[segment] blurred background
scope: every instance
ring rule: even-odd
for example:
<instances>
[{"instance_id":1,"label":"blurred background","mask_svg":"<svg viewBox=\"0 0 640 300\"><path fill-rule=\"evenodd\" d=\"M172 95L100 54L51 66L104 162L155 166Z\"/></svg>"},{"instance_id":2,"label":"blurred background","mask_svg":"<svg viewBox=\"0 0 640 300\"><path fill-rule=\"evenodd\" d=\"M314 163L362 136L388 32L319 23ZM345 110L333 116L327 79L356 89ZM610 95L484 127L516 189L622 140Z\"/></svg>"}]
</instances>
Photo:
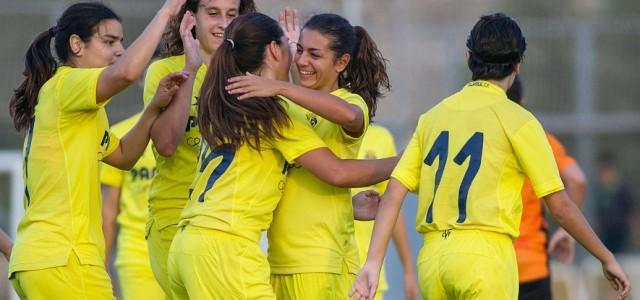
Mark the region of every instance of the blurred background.
<instances>
[{"instance_id":1,"label":"blurred background","mask_svg":"<svg viewBox=\"0 0 640 300\"><path fill-rule=\"evenodd\" d=\"M636 75L640 62L636 57L640 51L640 0L545 0L531 1L497 0L327 0L319 1L255 0L260 11L274 17L286 6L300 9L303 22L314 13L333 12L345 16L355 25L362 25L368 30L387 59L393 88L379 106L375 122L388 127L395 136L398 149L403 149L420 115L442 99L460 89L470 78L465 59L467 34L479 15L494 12L504 12L519 21L529 44L521 71L528 108L540 119L546 130L556 135L585 170L589 182L584 211L591 223L610 249L620 256L635 285L634 299L640 299L640 266L638 257L640 248L640 161L637 157L640 146L640 78ZM13 90L22 79L24 52L35 35L51 26L65 7L74 1L48 0L0 0L0 34L4 39L0 47L0 89L2 113L0 121L0 227L14 235L21 208L20 153L23 137L13 129L7 106ZM598 264L579 247L577 259L570 265L553 265L556 299L607 299L610 295ZM105 1L123 17L126 44L133 41L161 5L159 0ZM112 124L142 109L141 87L133 86L113 99L107 110ZM395 250L391 247L387 260L390 289L386 299L403 299L402 271ZM408 223L414 259L422 243L414 228L416 197L412 194L403 208ZM10 299L5 275L0 277L0 299ZM0 258L0 274L6 274L6 261ZM614 222L617 226L605 226Z\"/></svg>"}]
</instances>

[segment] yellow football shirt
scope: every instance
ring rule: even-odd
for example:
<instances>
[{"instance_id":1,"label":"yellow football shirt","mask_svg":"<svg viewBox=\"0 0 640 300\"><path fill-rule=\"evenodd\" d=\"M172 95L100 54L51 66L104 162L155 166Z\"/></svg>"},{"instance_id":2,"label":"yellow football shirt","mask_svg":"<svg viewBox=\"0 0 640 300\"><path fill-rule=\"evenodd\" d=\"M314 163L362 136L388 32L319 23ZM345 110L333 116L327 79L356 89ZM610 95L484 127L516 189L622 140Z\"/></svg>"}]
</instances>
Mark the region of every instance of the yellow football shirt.
<instances>
[{"instance_id":1,"label":"yellow football shirt","mask_svg":"<svg viewBox=\"0 0 640 300\"><path fill-rule=\"evenodd\" d=\"M397 155L394 139L390 132L384 127L373 124L371 124L368 129L362 140L362 144L358 153L358 159L378 159L392 157ZM366 259L375 221L354 221L356 242L359 250L360 264L363 265ZM372 189L383 195L386 188L388 181L384 181L371 187L352 189L352 196L361 191ZM378 288L382 293L388 289L388 284L386 278L385 266L381 270Z\"/></svg>"},{"instance_id":2,"label":"yellow football shirt","mask_svg":"<svg viewBox=\"0 0 640 300\"><path fill-rule=\"evenodd\" d=\"M115 262L116 267L124 265L148 265L148 255L147 244L144 236L145 232L145 226L148 214L148 192L151 181L155 173L155 161L151 147L150 143L137 162L130 171L124 171L103 163L101 178L101 183L120 189L120 209L117 219L119 230L117 240L117 254ZM115 135L122 137L137 123L141 115L139 113L113 126L111 130Z\"/></svg>"},{"instance_id":3,"label":"yellow football shirt","mask_svg":"<svg viewBox=\"0 0 640 300\"><path fill-rule=\"evenodd\" d=\"M521 191L525 175L530 178L537 196L542 197L564 188L550 147L542 127L532 114L508 99L502 89L486 81L475 81L468 84L459 92L447 98L420 117L417 127L401 159L391 175L411 191L418 192L419 202L415 228L421 233L437 230L458 229L474 229L503 233L515 239L518 235L522 208Z\"/></svg>"},{"instance_id":4,"label":"yellow football shirt","mask_svg":"<svg viewBox=\"0 0 640 300\"><path fill-rule=\"evenodd\" d=\"M41 87L33 119L28 127L23 150L23 173L25 184L25 213L18 226L18 232L9 266L9 274L19 271L36 270L67 265L72 251L77 255L81 264L104 266L104 240L101 225L100 162L117 148L120 139L110 133L107 116L103 107L108 101L96 104L97 82L103 69L75 68L63 66Z\"/></svg>"},{"instance_id":5,"label":"yellow football shirt","mask_svg":"<svg viewBox=\"0 0 640 300\"><path fill-rule=\"evenodd\" d=\"M274 140L261 140L261 152L243 144L235 150L223 147L212 149L205 143L199 156L198 171L193 183L191 195L182 214L179 226L190 225L223 231L258 242L262 232L268 228L272 220L273 212L281 198L285 184L288 162L292 162L302 154L326 146L307 124L305 120L291 115L291 127L281 129L282 138ZM288 110L291 104L283 101Z\"/></svg>"},{"instance_id":6,"label":"yellow football shirt","mask_svg":"<svg viewBox=\"0 0 640 300\"><path fill-rule=\"evenodd\" d=\"M274 219L268 234L269 247L268 254L272 274L288 274L314 272L341 274L345 264L350 273L357 274L359 267L358 251L354 235L353 212L350 193L350 189L334 187L320 180L313 174L297 165L290 169L283 197L274 215ZM363 136L355 138L348 135L340 126L322 118L307 110L298 106L294 114L302 115L335 155L343 159L355 159ZM367 105L361 97L344 89L339 89L331 93L351 104L357 105L364 112L365 124L369 124Z\"/></svg>"},{"instance_id":7,"label":"yellow football shirt","mask_svg":"<svg viewBox=\"0 0 640 300\"><path fill-rule=\"evenodd\" d=\"M176 222L189 196L189 187L192 182L196 172L197 158L201 140L201 136L196 123L197 117L197 100L207 67L203 64L197 72L193 88L192 99L192 104L185 129L185 133L174 154L170 157L162 157L153 146L153 150L157 166L157 173L151 184L149 192L149 203L153 221L157 223L158 228L163 228ZM166 58L156 61L150 65L146 75L143 95L145 106L152 100L157 88L159 81L169 73L182 71L185 64L185 55L179 55Z\"/></svg>"}]
</instances>

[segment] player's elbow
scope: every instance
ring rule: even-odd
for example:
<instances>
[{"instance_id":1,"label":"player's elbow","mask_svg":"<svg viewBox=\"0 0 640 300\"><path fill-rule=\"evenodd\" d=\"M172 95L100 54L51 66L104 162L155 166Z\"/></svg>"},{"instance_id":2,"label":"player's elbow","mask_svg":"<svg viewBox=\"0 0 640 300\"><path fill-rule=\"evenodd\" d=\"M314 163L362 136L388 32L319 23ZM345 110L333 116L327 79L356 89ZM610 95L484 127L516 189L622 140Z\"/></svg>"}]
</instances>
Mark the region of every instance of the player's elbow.
<instances>
[{"instance_id":1,"label":"player's elbow","mask_svg":"<svg viewBox=\"0 0 640 300\"><path fill-rule=\"evenodd\" d=\"M168 135L164 135L166 136L161 136L157 138L153 138L153 144L156 150L161 156L166 157L171 157L176 151L178 147L180 141L173 138Z\"/></svg>"}]
</instances>

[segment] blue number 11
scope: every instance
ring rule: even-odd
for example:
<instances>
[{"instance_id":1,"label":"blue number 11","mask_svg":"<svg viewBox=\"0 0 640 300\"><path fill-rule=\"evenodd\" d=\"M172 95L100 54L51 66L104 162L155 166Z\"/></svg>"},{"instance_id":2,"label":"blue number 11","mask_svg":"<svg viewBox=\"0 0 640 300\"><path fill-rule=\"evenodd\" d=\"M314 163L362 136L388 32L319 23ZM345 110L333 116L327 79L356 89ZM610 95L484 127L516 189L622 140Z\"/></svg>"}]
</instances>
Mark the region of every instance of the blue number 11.
<instances>
[{"instance_id":1,"label":"blue number 11","mask_svg":"<svg viewBox=\"0 0 640 300\"><path fill-rule=\"evenodd\" d=\"M465 173L458 192L458 203L459 215L456 223L463 223L466 219L466 207L469 190L472 183L479 170L482 158L483 140L483 133L479 132L475 132L469 140L464 145L458 154L454 157L453 161L458 165L462 165L469 157L470 159L467 171ZM433 145L424 160L425 164L432 166L438 157L438 167L436 171L435 182L432 202L429 207L426 218L427 223L433 223L433 204L437 190L440 184L445 167L448 155L449 139L449 131L443 131L436 139Z\"/></svg>"}]
</instances>

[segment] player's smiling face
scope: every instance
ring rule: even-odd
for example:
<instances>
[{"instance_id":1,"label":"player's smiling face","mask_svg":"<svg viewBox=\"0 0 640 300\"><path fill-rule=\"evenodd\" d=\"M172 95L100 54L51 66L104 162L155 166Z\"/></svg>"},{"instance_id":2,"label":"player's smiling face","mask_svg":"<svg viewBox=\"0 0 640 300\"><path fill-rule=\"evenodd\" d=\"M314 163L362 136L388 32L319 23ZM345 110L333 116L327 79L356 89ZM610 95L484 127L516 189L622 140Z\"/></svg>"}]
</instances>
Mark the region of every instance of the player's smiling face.
<instances>
[{"instance_id":1,"label":"player's smiling face","mask_svg":"<svg viewBox=\"0 0 640 300\"><path fill-rule=\"evenodd\" d=\"M233 19L239 15L240 0L200 0L197 11L195 15L196 19L196 35L200 43L201 49L207 53L213 54L223 41L224 30Z\"/></svg>"},{"instance_id":2,"label":"player's smiling face","mask_svg":"<svg viewBox=\"0 0 640 300\"><path fill-rule=\"evenodd\" d=\"M338 88L338 75L345 69L349 59L349 55L345 54L341 58L337 58L335 53L331 48L332 40L328 37L313 29L303 29L297 49L295 58L301 85L305 87L326 92L332 92Z\"/></svg>"}]
</instances>

